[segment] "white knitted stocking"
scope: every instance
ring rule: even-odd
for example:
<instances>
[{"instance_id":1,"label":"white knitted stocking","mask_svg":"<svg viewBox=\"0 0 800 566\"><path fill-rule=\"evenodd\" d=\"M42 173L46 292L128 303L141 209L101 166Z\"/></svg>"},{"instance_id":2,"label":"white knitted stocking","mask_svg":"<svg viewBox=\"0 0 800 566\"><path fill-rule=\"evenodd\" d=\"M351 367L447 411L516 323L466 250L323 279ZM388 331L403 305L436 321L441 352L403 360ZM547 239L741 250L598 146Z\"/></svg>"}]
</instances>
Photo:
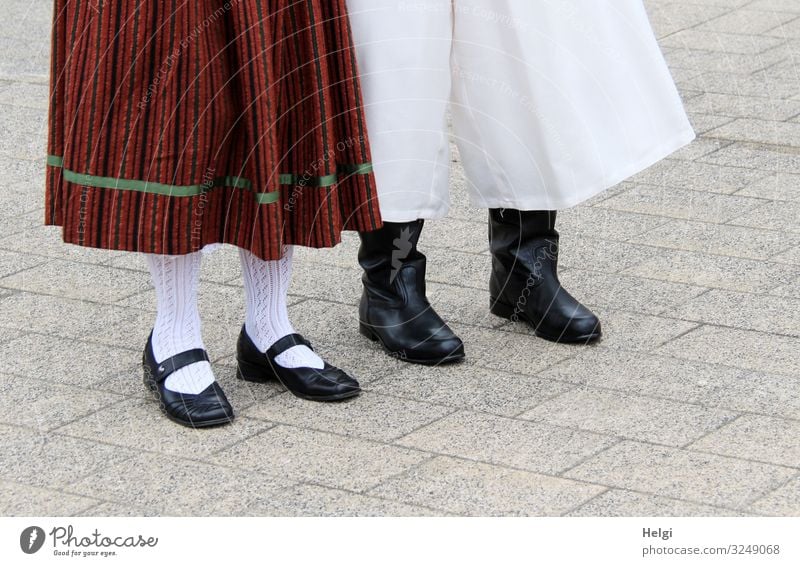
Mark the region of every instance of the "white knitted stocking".
<instances>
[{"instance_id":1,"label":"white knitted stocking","mask_svg":"<svg viewBox=\"0 0 800 566\"><path fill-rule=\"evenodd\" d=\"M287 246L281 260L265 261L240 247L239 252L243 275L246 303L246 313L245 328L248 335L259 350L264 352L282 337L296 332L289 320L287 305L287 295L291 279L293 246ZM324 361L305 345L292 347L276 357L275 361L284 367L290 368L301 367L311 367L319 369L324 368Z\"/></svg>"},{"instance_id":2,"label":"white knitted stocking","mask_svg":"<svg viewBox=\"0 0 800 566\"><path fill-rule=\"evenodd\" d=\"M153 351L156 361L160 362L179 353L196 348L205 348L201 336L200 318L197 306L197 291L202 253L196 252L190 254L176 256L145 254L157 296L157 313L153 333ZM210 364L205 361L191 364L173 373L166 379L165 386L172 391L189 394L198 394L214 382L215 378Z\"/></svg>"}]
</instances>

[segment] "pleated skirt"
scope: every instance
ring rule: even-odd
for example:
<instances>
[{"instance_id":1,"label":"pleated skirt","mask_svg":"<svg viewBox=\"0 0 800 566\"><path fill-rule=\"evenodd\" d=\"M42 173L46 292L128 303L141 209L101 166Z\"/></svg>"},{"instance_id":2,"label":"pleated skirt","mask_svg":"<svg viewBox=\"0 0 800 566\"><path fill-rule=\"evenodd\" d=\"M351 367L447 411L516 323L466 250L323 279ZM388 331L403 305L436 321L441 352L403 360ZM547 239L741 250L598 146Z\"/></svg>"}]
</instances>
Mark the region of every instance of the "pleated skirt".
<instances>
[{"instance_id":1,"label":"pleated skirt","mask_svg":"<svg viewBox=\"0 0 800 566\"><path fill-rule=\"evenodd\" d=\"M212 243L228 243L248 250L263 259L279 259L286 244L329 248L340 241L342 230L373 230L381 225L351 34L344 0L232 0L225 2L162 0L105 2L77 0L55 0L46 185L46 224L61 226L64 241L82 246L171 255L190 253Z\"/></svg>"}]
</instances>

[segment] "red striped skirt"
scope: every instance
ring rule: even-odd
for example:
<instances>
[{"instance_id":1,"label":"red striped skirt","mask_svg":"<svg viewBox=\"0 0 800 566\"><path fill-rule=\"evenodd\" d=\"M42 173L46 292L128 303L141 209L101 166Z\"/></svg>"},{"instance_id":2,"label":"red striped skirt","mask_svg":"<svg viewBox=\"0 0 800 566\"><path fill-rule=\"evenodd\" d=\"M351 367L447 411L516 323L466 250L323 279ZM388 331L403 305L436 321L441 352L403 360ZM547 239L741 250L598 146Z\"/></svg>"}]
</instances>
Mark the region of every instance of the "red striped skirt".
<instances>
[{"instance_id":1,"label":"red striped skirt","mask_svg":"<svg viewBox=\"0 0 800 566\"><path fill-rule=\"evenodd\" d=\"M279 259L284 243L327 248L339 242L342 230L373 230L381 224L345 0L238 0L220 1L152 0L145 1L55 0L46 186L46 224L61 226L64 241L90 247L173 255L193 252L210 243L229 243L249 250L263 259Z\"/></svg>"}]
</instances>

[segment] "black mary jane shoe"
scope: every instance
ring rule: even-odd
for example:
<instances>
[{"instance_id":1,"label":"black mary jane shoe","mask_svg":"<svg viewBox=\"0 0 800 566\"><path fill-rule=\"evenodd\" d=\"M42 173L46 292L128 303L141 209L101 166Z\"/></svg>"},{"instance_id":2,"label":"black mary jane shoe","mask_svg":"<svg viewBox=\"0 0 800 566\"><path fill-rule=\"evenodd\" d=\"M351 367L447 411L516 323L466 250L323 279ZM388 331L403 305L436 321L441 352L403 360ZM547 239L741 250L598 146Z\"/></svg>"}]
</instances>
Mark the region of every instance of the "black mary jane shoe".
<instances>
[{"instance_id":1,"label":"black mary jane shoe","mask_svg":"<svg viewBox=\"0 0 800 566\"><path fill-rule=\"evenodd\" d=\"M243 326L237 346L238 377L247 381L261 383L276 379L294 395L307 400L318 401L338 401L359 395L361 391L358 382L342 370L326 363L322 369L308 367L286 368L276 362L275 358L293 346L303 345L313 350L311 344L300 334L290 334L281 338L264 353L257 348Z\"/></svg>"},{"instance_id":2,"label":"black mary jane shoe","mask_svg":"<svg viewBox=\"0 0 800 566\"><path fill-rule=\"evenodd\" d=\"M144 384L152 391L159 403L161 409L170 420L185 426L195 428L210 427L230 423L234 418L234 412L222 389L216 381L198 394L179 393L166 388L165 383L166 378L176 371L193 363L210 360L207 353L204 349L195 349L180 353L159 363L155 359L152 347L152 332L143 353Z\"/></svg>"}]
</instances>

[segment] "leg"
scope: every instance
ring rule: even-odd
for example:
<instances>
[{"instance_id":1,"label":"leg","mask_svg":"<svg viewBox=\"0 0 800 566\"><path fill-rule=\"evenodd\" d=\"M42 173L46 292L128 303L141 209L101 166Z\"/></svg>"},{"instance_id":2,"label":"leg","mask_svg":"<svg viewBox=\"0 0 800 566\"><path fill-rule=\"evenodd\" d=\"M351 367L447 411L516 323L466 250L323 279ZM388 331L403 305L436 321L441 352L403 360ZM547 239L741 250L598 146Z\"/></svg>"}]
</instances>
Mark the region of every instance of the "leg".
<instances>
[{"instance_id":1,"label":"leg","mask_svg":"<svg viewBox=\"0 0 800 566\"><path fill-rule=\"evenodd\" d=\"M492 256L492 271L490 281L490 308L493 313L516 322L523 321L531 325L537 336L556 342L588 343L601 337L601 323L592 312L572 297L560 284L557 271L559 235L555 228L556 211L522 211L511 209L491 209L489 213L489 237Z\"/></svg>"},{"instance_id":2,"label":"leg","mask_svg":"<svg viewBox=\"0 0 800 566\"><path fill-rule=\"evenodd\" d=\"M157 395L163 412L172 420L186 426L197 427L211 426L231 422L234 416L233 410L220 386L215 380L201 336L200 320L197 304L201 252L177 256L145 254L157 295L157 312L155 324L143 356L145 384Z\"/></svg>"},{"instance_id":3,"label":"leg","mask_svg":"<svg viewBox=\"0 0 800 566\"><path fill-rule=\"evenodd\" d=\"M452 0L423 0L412 2L401 0L347 0L357 54L369 136L382 216L385 221L400 223L446 216L449 207L448 184L450 157L446 117L451 91L450 68L450 54L452 43Z\"/></svg>"},{"instance_id":4,"label":"leg","mask_svg":"<svg viewBox=\"0 0 800 566\"><path fill-rule=\"evenodd\" d=\"M363 280L364 290L360 306L360 329L363 334L381 343L388 353L406 361L433 364L458 360L464 357L462 342L432 308L425 295L425 257L416 247L425 220L443 217L449 208L448 182L450 158L446 116L451 92L450 57L452 42L452 0L426 0L410 3L399 0L348 0L362 81L370 140L384 226L378 231L361 234L359 261L364 270Z\"/></svg>"},{"instance_id":5,"label":"leg","mask_svg":"<svg viewBox=\"0 0 800 566\"><path fill-rule=\"evenodd\" d=\"M333 401L352 397L361 393L358 382L341 370L326 363L312 350L311 344L295 331L289 320L287 305L287 297L291 276L293 247L288 246L280 260L266 261L241 248L239 252L243 275L247 308L246 320L241 332L237 346L238 376L248 381L259 382L277 379L294 394L302 398L318 401Z\"/></svg>"},{"instance_id":6,"label":"leg","mask_svg":"<svg viewBox=\"0 0 800 566\"><path fill-rule=\"evenodd\" d=\"M188 350L205 348L201 335L201 325L197 302L200 269L202 254L197 252L185 255L173 256L145 254L146 259L157 296L157 314L153 330L152 345L156 360L161 361ZM209 362L203 361L187 366L171 374L166 380L165 386L172 391L191 394L198 394L216 380Z\"/></svg>"},{"instance_id":7,"label":"leg","mask_svg":"<svg viewBox=\"0 0 800 566\"><path fill-rule=\"evenodd\" d=\"M239 248L244 284L246 303L246 317L245 326L247 333L260 351L265 352L282 337L296 332L290 322L287 306L287 297L291 279L293 247L289 246L281 260L265 261L243 249ZM324 367L324 361L305 345L298 345L291 348L279 355L275 360L282 366L292 368L304 366L320 369Z\"/></svg>"},{"instance_id":8,"label":"leg","mask_svg":"<svg viewBox=\"0 0 800 566\"><path fill-rule=\"evenodd\" d=\"M389 354L401 360L414 363L433 364L447 363L464 359L463 343L435 311L426 297L425 286L426 257L416 248L424 221L418 220L410 223L386 223L381 230L362 234L358 258L364 272L362 279L364 289L359 308L360 330L362 334L380 343Z\"/></svg>"}]
</instances>

